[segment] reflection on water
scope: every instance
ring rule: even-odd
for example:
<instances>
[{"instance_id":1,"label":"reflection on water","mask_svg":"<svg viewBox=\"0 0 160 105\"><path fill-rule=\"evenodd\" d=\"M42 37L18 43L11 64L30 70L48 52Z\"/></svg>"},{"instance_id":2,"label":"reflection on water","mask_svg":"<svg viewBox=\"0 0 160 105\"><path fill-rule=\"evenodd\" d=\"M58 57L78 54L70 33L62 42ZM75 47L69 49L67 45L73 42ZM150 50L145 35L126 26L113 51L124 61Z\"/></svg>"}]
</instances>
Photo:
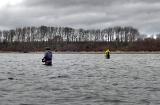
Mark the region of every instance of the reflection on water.
<instances>
[{"instance_id":1,"label":"reflection on water","mask_svg":"<svg viewBox=\"0 0 160 105\"><path fill-rule=\"evenodd\" d=\"M160 54L115 54L111 55L111 59L105 59L103 54L54 54L53 62L53 66L48 66L42 65L41 60L43 54L36 54L32 53L26 54L2 53L0 55L0 104L3 105L76 105L139 105L159 105L160 103L160 64Z\"/></svg>"}]
</instances>

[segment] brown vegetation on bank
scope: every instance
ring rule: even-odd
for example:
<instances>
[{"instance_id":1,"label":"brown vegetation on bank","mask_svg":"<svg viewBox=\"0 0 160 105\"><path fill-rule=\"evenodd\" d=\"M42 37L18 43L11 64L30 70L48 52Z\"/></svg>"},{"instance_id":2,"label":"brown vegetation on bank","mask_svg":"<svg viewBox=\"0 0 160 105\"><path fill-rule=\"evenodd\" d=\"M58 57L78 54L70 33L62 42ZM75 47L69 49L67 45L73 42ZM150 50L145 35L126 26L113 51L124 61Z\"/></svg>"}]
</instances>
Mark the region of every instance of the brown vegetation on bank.
<instances>
[{"instance_id":1,"label":"brown vegetation on bank","mask_svg":"<svg viewBox=\"0 0 160 105\"><path fill-rule=\"evenodd\" d=\"M52 42L48 41L44 42L29 42L31 43L23 42L16 42L8 43L10 42L0 43L0 51L8 51L29 52L40 51L44 51L44 48L47 46L51 48L52 50L57 51L71 51L75 52L86 51L93 51L97 52L100 51L104 51L108 48L112 51L160 51L160 39L150 39L150 38L148 39L135 41L135 42L126 43L124 42L119 43L115 42Z\"/></svg>"}]
</instances>

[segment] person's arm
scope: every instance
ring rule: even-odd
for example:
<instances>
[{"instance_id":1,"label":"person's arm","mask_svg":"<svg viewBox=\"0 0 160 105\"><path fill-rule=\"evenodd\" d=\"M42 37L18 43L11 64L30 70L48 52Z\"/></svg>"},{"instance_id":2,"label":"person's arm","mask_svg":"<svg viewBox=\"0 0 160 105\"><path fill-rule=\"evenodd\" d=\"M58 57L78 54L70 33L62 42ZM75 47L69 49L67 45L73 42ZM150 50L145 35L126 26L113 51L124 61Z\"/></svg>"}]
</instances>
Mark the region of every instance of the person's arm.
<instances>
[{"instance_id":1,"label":"person's arm","mask_svg":"<svg viewBox=\"0 0 160 105\"><path fill-rule=\"evenodd\" d=\"M47 53L46 51L42 60L42 62L45 62L46 60Z\"/></svg>"}]
</instances>

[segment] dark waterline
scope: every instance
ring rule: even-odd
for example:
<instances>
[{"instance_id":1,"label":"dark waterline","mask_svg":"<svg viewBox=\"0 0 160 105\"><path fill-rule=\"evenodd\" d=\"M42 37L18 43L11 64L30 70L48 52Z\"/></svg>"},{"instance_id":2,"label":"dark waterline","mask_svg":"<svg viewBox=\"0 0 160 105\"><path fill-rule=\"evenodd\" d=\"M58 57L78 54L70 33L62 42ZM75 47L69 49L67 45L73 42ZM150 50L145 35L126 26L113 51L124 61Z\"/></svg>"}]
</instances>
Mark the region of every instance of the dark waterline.
<instances>
[{"instance_id":1,"label":"dark waterline","mask_svg":"<svg viewBox=\"0 0 160 105\"><path fill-rule=\"evenodd\" d=\"M0 104L3 105L76 105L139 105L159 105L160 103L160 54L112 54L110 59L105 59L104 54L54 54L53 61L53 66L48 66L42 65L41 60L43 54L27 53L29 54L4 53L0 53Z\"/></svg>"}]
</instances>

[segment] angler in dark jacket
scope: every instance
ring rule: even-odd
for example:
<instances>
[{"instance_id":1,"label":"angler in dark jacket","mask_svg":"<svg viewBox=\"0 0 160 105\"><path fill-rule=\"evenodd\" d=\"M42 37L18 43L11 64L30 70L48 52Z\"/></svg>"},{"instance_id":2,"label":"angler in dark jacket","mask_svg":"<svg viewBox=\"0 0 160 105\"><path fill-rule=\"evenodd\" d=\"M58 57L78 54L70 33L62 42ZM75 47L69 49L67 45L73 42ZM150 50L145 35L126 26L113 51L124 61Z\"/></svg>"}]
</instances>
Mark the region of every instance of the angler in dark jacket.
<instances>
[{"instance_id":1,"label":"angler in dark jacket","mask_svg":"<svg viewBox=\"0 0 160 105\"><path fill-rule=\"evenodd\" d=\"M45 62L45 65L52 65L52 50L51 52L50 48L46 48L46 51L42 60L42 62Z\"/></svg>"}]
</instances>

